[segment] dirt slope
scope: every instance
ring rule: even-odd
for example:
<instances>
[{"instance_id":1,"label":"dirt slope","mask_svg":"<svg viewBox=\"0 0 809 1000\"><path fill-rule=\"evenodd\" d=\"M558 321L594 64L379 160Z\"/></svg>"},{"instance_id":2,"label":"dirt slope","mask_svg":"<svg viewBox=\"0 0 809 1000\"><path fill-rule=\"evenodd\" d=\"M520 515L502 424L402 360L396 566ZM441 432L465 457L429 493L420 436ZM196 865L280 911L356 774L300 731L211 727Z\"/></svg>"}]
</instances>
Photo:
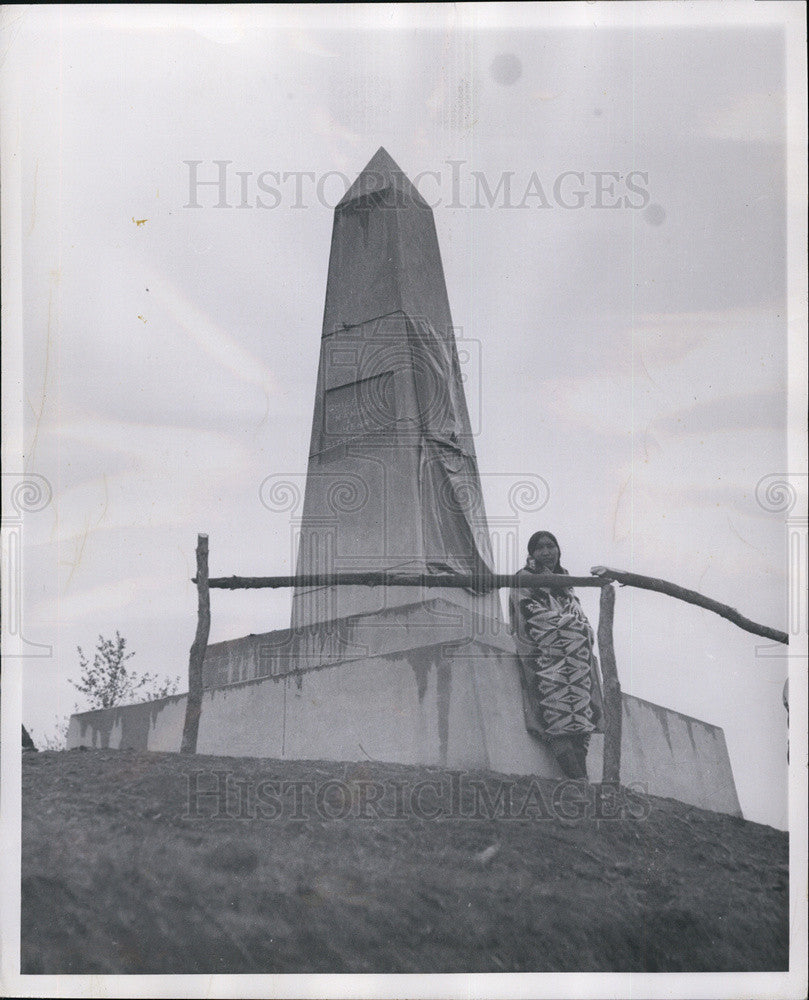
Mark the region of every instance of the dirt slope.
<instances>
[{"instance_id":1,"label":"dirt slope","mask_svg":"<svg viewBox=\"0 0 809 1000\"><path fill-rule=\"evenodd\" d=\"M784 970L787 966L788 930L787 835L770 828L656 798L606 791L598 803L591 788L520 778L375 763L298 762L107 751L26 754L23 762L22 973L598 971L721 971ZM190 790L220 792L188 798Z\"/></svg>"}]
</instances>

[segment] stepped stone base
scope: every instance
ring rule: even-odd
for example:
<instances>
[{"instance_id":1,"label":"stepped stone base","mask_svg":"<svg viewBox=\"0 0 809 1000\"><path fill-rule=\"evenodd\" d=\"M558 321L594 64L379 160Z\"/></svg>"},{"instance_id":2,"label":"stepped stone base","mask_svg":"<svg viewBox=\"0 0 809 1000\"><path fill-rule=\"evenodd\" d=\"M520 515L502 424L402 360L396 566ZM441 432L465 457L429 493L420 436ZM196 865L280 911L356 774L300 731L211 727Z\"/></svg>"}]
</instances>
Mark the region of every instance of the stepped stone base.
<instances>
[{"instance_id":1,"label":"stepped stone base","mask_svg":"<svg viewBox=\"0 0 809 1000\"><path fill-rule=\"evenodd\" d=\"M458 619L455 635L445 616L457 610L439 601L407 609L408 622L402 623L403 608L396 609L397 627L381 628L362 616L333 623L330 633L321 627L251 636L211 646L206 657L206 682L198 741L199 754L299 759L375 760L562 778L558 766L542 741L532 736L524 726L518 666L512 642L500 623L490 622L482 634L469 639L468 623ZM741 816L724 735L720 728L628 695L623 696L622 784L639 783L649 792L721 813ZM179 752L187 696L179 695L153 702L77 714L71 718L67 748L83 746ZM587 766L592 780L601 780L603 736L593 738ZM440 616L441 643L432 620Z\"/></svg>"}]
</instances>

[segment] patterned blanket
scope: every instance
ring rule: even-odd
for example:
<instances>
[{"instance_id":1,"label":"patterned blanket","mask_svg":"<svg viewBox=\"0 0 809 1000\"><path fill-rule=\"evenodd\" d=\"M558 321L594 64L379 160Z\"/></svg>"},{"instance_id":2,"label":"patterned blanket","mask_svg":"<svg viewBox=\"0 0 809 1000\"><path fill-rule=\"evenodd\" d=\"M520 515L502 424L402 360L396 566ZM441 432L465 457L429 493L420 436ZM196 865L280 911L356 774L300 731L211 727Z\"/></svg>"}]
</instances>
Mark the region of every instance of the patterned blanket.
<instances>
[{"instance_id":1,"label":"patterned blanket","mask_svg":"<svg viewBox=\"0 0 809 1000\"><path fill-rule=\"evenodd\" d=\"M546 590L525 586L512 589L510 600L511 620L522 670L523 688L527 699L526 714L529 727L546 736L559 736L576 733L589 733L601 729L602 701L597 661L594 652L593 630L577 598L570 592ZM526 574L518 575L518 583L524 583Z\"/></svg>"}]
</instances>

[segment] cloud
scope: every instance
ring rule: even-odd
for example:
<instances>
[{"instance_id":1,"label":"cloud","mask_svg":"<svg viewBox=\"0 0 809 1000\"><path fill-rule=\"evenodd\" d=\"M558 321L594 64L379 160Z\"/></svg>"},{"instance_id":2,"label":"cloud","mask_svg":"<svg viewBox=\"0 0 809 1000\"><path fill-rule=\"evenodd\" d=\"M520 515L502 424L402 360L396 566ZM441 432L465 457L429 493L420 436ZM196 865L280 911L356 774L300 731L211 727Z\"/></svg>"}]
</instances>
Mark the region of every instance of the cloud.
<instances>
[{"instance_id":1,"label":"cloud","mask_svg":"<svg viewBox=\"0 0 809 1000\"><path fill-rule=\"evenodd\" d=\"M88 539L96 539L99 533L140 525L151 530L162 525L180 526L194 520L200 504L207 506L211 518L218 517L223 496L236 503L246 483L260 478L255 469L255 455L234 435L177 426L106 420L90 415L49 427L46 433L59 464L56 475L50 474L54 490L54 503L42 517L33 519L26 533L26 545L74 542L79 550ZM94 471L65 489L65 482L75 454L82 469Z\"/></svg>"},{"instance_id":2,"label":"cloud","mask_svg":"<svg viewBox=\"0 0 809 1000\"><path fill-rule=\"evenodd\" d=\"M755 488L748 483L727 483L708 485L704 483L684 484L677 488L666 487L666 500L672 507L683 508L688 507L700 509L718 508L733 516L740 514L747 516L756 516L771 520L771 513L763 508L757 500Z\"/></svg>"},{"instance_id":3,"label":"cloud","mask_svg":"<svg viewBox=\"0 0 809 1000\"><path fill-rule=\"evenodd\" d=\"M41 602L28 608L26 617L38 629L62 622L73 624L102 621L111 613L131 618L134 608L137 615L148 615L151 619L176 618L178 605L186 595L183 587L179 586L176 577L167 575L163 577L152 574L111 579L100 585L82 588Z\"/></svg>"},{"instance_id":4,"label":"cloud","mask_svg":"<svg viewBox=\"0 0 809 1000\"><path fill-rule=\"evenodd\" d=\"M786 138L786 122L783 92L746 94L734 102L708 110L695 130L697 135L715 139L764 143L784 143Z\"/></svg>"},{"instance_id":5,"label":"cloud","mask_svg":"<svg viewBox=\"0 0 809 1000\"><path fill-rule=\"evenodd\" d=\"M637 349L642 352L643 360L647 367L659 367L682 361L699 349L712 341L723 342L738 338L746 349L750 345L771 337L774 320L774 310L741 307L721 310L705 310L639 314L634 320L629 332Z\"/></svg>"},{"instance_id":6,"label":"cloud","mask_svg":"<svg viewBox=\"0 0 809 1000\"><path fill-rule=\"evenodd\" d=\"M165 462L169 462L176 474L178 458L182 458L191 470L205 468L206 475L220 468L231 468L242 460L247 461L247 453L228 434L169 425L159 425L142 422L127 423L88 416L83 419L59 424L52 431L60 437L79 441L85 446L101 451L126 452L135 466L166 472Z\"/></svg>"},{"instance_id":7,"label":"cloud","mask_svg":"<svg viewBox=\"0 0 809 1000\"><path fill-rule=\"evenodd\" d=\"M754 605L749 582L750 578L769 581L758 600L767 606L769 616L780 619L783 615L783 600L788 586L786 562L783 553L783 528L757 506L754 497L754 485L724 484L724 476L716 477L713 485L693 485L673 488L665 474L665 462L652 469L638 466L627 478L617 496L613 522L613 542L631 545L632 557L636 572L666 578L732 603L741 601L752 614ZM702 588L703 579L709 579L716 592L712 594Z\"/></svg>"},{"instance_id":8,"label":"cloud","mask_svg":"<svg viewBox=\"0 0 809 1000\"><path fill-rule=\"evenodd\" d=\"M691 434L707 434L724 431L743 431L754 427L786 430L786 393L772 393L765 392L722 397L678 411L658 421L659 428L672 435Z\"/></svg>"},{"instance_id":9,"label":"cloud","mask_svg":"<svg viewBox=\"0 0 809 1000\"><path fill-rule=\"evenodd\" d=\"M632 326L617 328L593 355L605 363L593 367L585 357L572 374L543 379L541 400L554 417L602 435L624 437L630 433L657 433L671 435L785 428L785 337L778 329L781 321L769 310L739 309L734 310L651 314L640 315ZM737 398L736 387L745 386L750 392Z\"/></svg>"},{"instance_id":10,"label":"cloud","mask_svg":"<svg viewBox=\"0 0 809 1000\"><path fill-rule=\"evenodd\" d=\"M290 37L290 45L293 50L309 55L313 55L325 58L333 59L338 57L338 53L322 44L318 37L310 32L299 27L291 32Z\"/></svg>"},{"instance_id":11,"label":"cloud","mask_svg":"<svg viewBox=\"0 0 809 1000\"><path fill-rule=\"evenodd\" d=\"M260 360L243 347L241 343L222 328L164 276L151 272L148 276L150 293L164 308L173 321L186 333L194 344L226 372L249 384L257 385L265 392L278 393L277 381L272 371Z\"/></svg>"}]
</instances>

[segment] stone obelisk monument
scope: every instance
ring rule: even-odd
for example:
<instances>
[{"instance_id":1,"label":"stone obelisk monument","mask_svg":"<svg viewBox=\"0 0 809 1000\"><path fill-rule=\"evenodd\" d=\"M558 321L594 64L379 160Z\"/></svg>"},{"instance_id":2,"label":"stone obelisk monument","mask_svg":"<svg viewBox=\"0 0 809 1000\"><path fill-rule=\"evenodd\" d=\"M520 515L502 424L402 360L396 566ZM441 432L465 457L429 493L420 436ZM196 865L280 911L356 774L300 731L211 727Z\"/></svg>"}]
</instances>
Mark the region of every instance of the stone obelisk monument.
<instances>
[{"instance_id":1,"label":"stone obelisk monument","mask_svg":"<svg viewBox=\"0 0 809 1000\"><path fill-rule=\"evenodd\" d=\"M382 570L410 573L471 573L493 569L490 543L470 425L432 210L386 151L381 147L335 209L318 375L297 570L298 574ZM441 607L447 617L447 601L477 635L500 617L499 596L444 589L334 587L296 589L293 600L292 628L385 611L389 622L394 608Z\"/></svg>"},{"instance_id":2,"label":"stone obelisk monument","mask_svg":"<svg viewBox=\"0 0 809 1000\"><path fill-rule=\"evenodd\" d=\"M320 358L297 567L298 574L370 571L473 574L492 568L491 547L432 211L387 153L380 149L335 209ZM497 592L482 594L455 588L340 587L298 588L293 597L292 628L210 644L206 652L204 693L197 749L199 753L318 760L369 760L491 769L505 773L562 777L554 756L525 727L519 665L502 617ZM622 733L622 782L643 782L650 792L739 816L739 806L722 730L624 694ZM161 751L181 749L186 695L80 714L72 716L67 746L129 747ZM587 760L592 779L601 775L601 734L595 734Z\"/></svg>"}]
</instances>

